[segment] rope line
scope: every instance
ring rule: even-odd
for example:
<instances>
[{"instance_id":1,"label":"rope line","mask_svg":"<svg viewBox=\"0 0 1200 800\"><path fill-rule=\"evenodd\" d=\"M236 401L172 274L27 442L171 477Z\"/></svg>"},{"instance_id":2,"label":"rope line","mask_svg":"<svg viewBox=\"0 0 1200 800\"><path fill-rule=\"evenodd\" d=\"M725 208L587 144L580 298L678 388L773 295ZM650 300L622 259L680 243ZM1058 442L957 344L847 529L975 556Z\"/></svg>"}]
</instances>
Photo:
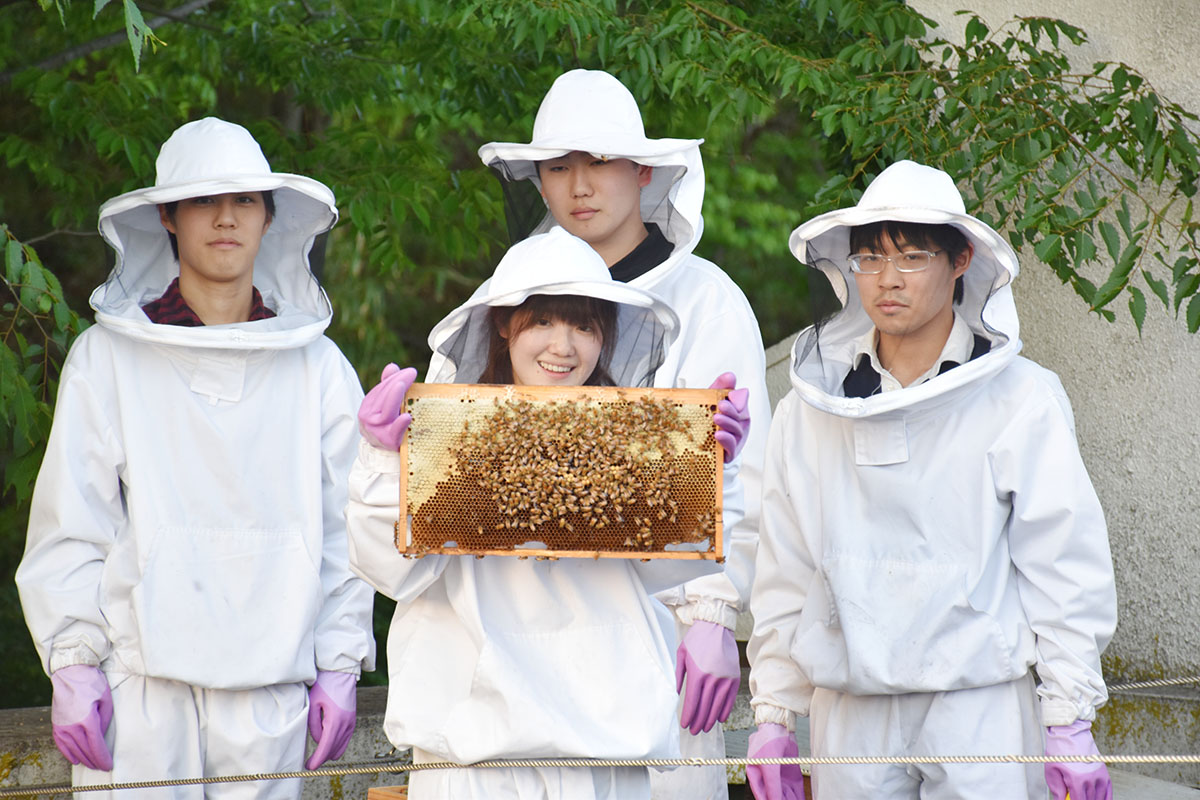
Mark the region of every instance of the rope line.
<instances>
[{"instance_id":1,"label":"rope line","mask_svg":"<svg viewBox=\"0 0 1200 800\"><path fill-rule=\"evenodd\" d=\"M214 777L130 782L76 786L65 784L47 784L30 787L0 788L0 800L48 795L214 784L359 775L392 774L435 769L622 767L742 766L759 764L812 766L817 765L974 763L1101 763L1118 764L1200 764L1200 755L1098 755L1053 757L1016 755L998 756L809 757L761 759L737 758L633 759L625 760L555 759L490 760L467 765L450 762L432 762L413 764L405 758L310 770ZM1108 687L1109 693L1123 693L1141 689L1200 684L1200 675L1114 684Z\"/></svg>"},{"instance_id":2,"label":"rope line","mask_svg":"<svg viewBox=\"0 0 1200 800\"><path fill-rule=\"evenodd\" d=\"M1200 686L1200 676L1183 677L1151 680L1118 684L1108 687L1109 693L1120 693L1138 689L1196 684Z\"/></svg>"},{"instance_id":3,"label":"rope line","mask_svg":"<svg viewBox=\"0 0 1200 800\"><path fill-rule=\"evenodd\" d=\"M427 770L454 769L644 767L787 765L809 766L816 765L977 763L1012 763L1027 764L1050 763L1167 764L1200 764L1200 754L1160 755L1095 754L1074 756L997 755L872 756L846 756L754 758L605 759L577 759L573 758L490 760L467 765L444 761L414 764L402 759L387 763L351 765L300 771L84 785L55 784L7 789L0 787L0 798L20 798L48 794L61 794L127 790L179 786L357 775L394 774Z\"/></svg>"}]
</instances>

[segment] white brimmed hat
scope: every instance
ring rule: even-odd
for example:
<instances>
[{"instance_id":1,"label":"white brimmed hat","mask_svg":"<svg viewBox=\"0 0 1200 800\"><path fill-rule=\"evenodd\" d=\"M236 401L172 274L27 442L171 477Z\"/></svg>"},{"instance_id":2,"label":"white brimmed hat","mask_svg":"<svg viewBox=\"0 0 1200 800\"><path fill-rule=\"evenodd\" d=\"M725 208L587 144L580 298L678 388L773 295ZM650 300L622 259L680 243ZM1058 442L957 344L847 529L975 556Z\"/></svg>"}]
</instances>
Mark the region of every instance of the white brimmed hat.
<instances>
[{"instance_id":1,"label":"white brimmed hat","mask_svg":"<svg viewBox=\"0 0 1200 800\"><path fill-rule=\"evenodd\" d=\"M512 246L501 260L493 276L472 297L435 326L427 339L432 350L445 357L444 368L430 377L437 382L475 382L487 363L492 330L489 310L494 307L516 307L534 295L575 295L617 303L618 322L608 372L618 385L631 386L650 385L679 324L678 317L664 301L653 293L613 280L603 259L585 242L557 226L544 234L534 235Z\"/></svg>"},{"instance_id":2,"label":"white brimmed hat","mask_svg":"<svg viewBox=\"0 0 1200 800\"><path fill-rule=\"evenodd\" d=\"M677 163L679 154L702 143L702 139L651 139L646 137L638 105L632 94L618 79L604 71L576 69L565 73L556 79L542 101L535 120L532 139L528 144L496 142L483 145L478 152L484 164L491 166L498 161L504 162L514 179L536 177L536 162L559 157L574 151L584 151L600 158L625 158L655 167L661 163Z\"/></svg>"},{"instance_id":3,"label":"white brimmed hat","mask_svg":"<svg viewBox=\"0 0 1200 800\"><path fill-rule=\"evenodd\" d=\"M1004 237L984 222L966 213L963 198L952 178L945 171L903 159L888 166L872 181L855 206L825 213L798 226L790 235L789 246L797 260L829 271L835 268L843 278L848 274L849 236L850 228L882 221L892 221L952 225L961 231L975 247L972 262L964 278L968 293L974 288L985 298L1017 275L1019 268L1017 256ZM832 285L845 302L844 290L835 279Z\"/></svg>"},{"instance_id":4,"label":"white brimmed hat","mask_svg":"<svg viewBox=\"0 0 1200 800\"><path fill-rule=\"evenodd\" d=\"M481 307L518 306L533 295L576 295L590 297L651 311L668 332L678 328L678 319L674 311L655 295L613 279L605 262L590 245L558 226L546 233L532 236L512 246L504 255L487 285L487 291L474 296L436 325L429 335L429 344L435 352L445 332L459 328L473 311Z\"/></svg>"},{"instance_id":5,"label":"white brimmed hat","mask_svg":"<svg viewBox=\"0 0 1200 800\"><path fill-rule=\"evenodd\" d=\"M244 127L216 118L208 117L179 126L163 145L156 161L155 185L122 194L103 203L99 214L101 221L120 215L124 224L144 230L157 231L161 229L156 206L190 198L234 192L288 190L281 204L277 198L277 213L272 225L309 229L322 224L325 231L337 221L337 212L333 192L322 183L302 175L273 172L258 143Z\"/></svg>"},{"instance_id":6,"label":"white brimmed hat","mask_svg":"<svg viewBox=\"0 0 1200 800\"><path fill-rule=\"evenodd\" d=\"M275 321L257 328L282 327L287 322L279 312L284 303L298 312L289 318L318 336L330 322L330 302L310 269L309 254L317 236L331 229L338 217L334 195L322 182L301 175L273 172L258 143L241 125L210 117L183 124L162 145L156 163L155 185L116 196L100 206L98 226L103 238L116 250L116 263L109 279L92 293L91 306L113 325L124 324L131 334L186 344L224 342L220 329L182 329L174 331L168 326L151 326L139 307L161 295L180 270L158 212L158 205L199 197L238 192L272 192L275 211L255 258L254 284L279 316ZM260 347L259 341L244 337L228 347Z\"/></svg>"}]
</instances>

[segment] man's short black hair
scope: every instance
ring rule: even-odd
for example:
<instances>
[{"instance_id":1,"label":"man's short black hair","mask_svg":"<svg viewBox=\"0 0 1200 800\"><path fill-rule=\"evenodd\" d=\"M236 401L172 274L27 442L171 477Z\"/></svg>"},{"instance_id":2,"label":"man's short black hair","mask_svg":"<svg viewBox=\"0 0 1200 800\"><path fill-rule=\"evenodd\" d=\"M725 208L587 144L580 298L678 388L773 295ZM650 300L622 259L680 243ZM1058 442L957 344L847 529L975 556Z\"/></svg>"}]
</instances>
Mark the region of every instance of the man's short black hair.
<instances>
[{"instance_id":1,"label":"man's short black hair","mask_svg":"<svg viewBox=\"0 0 1200 800\"><path fill-rule=\"evenodd\" d=\"M267 214L267 222L273 220L275 213L275 204L272 190L265 190L260 192ZM173 201L163 204L167 218L174 224L179 201ZM167 231L168 236L174 259L178 261L179 257L177 239L175 234Z\"/></svg>"},{"instance_id":2,"label":"man's short black hair","mask_svg":"<svg viewBox=\"0 0 1200 800\"><path fill-rule=\"evenodd\" d=\"M887 220L851 227L850 232L850 254L866 250L882 253L884 236L897 245L902 242L931 251L946 250L952 268L961 253L969 248L968 238L957 227L947 224L933 224ZM959 276L955 283L953 301L956 305L962 301L964 292L963 276Z\"/></svg>"}]
</instances>

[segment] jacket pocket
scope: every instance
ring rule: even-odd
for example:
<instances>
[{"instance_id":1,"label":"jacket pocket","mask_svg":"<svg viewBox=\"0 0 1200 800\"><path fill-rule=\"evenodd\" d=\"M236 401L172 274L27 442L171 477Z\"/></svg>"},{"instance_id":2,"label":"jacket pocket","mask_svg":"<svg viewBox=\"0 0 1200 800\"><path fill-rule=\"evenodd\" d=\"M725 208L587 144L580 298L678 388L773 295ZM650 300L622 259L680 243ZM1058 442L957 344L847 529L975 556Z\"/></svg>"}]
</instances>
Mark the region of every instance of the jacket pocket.
<instances>
[{"instance_id":1,"label":"jacket pocket","mask_svg":"<svg viewBox=\"0 0 1200 800\"><path fill-rule=\"evenodd\" d=\"M966 594L967 574L962 564L879 560L840 555L823 560L824 596L817 599L828 603L798 633L793 652L806 667L816 686L859 694L887 694L950 690L989 685L1015 679L1021 673L1014 668L1012 651L998 622L989 614L972 607Z\"/></svg>"},{"instance_id":2,"label":"jacket pocket","mask_svg":"<svg viewBox=\"0 0 1200 800\"><path fill-rule=\"evenodd\" d=\"M141 580L132 593L132 602L146 674L211 688L238 689L311 679L315 672L313 645L315 620L323 599L319 575L298 529L263 530L166 527L159 530Z\"/></svg>"}]
</instances>

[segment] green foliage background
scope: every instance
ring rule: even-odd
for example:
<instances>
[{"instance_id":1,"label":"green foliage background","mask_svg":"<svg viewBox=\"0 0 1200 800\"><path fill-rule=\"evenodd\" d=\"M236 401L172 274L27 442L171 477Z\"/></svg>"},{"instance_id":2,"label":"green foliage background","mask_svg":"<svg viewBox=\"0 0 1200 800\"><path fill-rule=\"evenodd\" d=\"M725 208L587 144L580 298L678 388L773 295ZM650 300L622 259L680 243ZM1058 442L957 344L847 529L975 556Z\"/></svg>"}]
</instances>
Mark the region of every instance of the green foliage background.
<instances>
[{"instance_id":1,"label":"green foliage background","mask_svg":"<svg viewBox=\"0 0 1200 800\"><path fill-rule=\"evenodd\" d=\"M1140 329L1151 295L1193 331L1200 327L1200 268L1192 210L1198 167L1195 117L1160 96L1130 66L1101 63L1082 70L1067 58L1086 34L1054 19L1020 18L996 31L971 18L962 45L943 41L930 21L895 0L488 0L481 2L326 0L189 0L153 10L144 3L0 2L0 129L0 219L5 235L4 285L0 290L0 650L0 707L47 703L49 688L25 631L11 577L22 551L29 496L51 419L58 367L72 338L87 324L86 295L107 275L112 258L94 230L101 201L152 182L157 148L180 123L211 114L244 124L258 138L275 169L314 176L335 189L343 219L330 237L322 275L336 309L330 332L370 387L387 361L425 367L427 331L487 276L507 245L500 189L474 153L487 140L527 141L539 100L558 73L576 67L608 69L639 97L649 136L705 137L706 229L699 253L721 264L747 292L769 345L808 324L829 299L786 251L789 230L815 213L854 202L873 174L898 157L939 165L957 176L971 207L1072 285L1087 309L1113 320L1118 299ZM378 607L380 644L389 609Z\"/></svg>"}]
</instances>

